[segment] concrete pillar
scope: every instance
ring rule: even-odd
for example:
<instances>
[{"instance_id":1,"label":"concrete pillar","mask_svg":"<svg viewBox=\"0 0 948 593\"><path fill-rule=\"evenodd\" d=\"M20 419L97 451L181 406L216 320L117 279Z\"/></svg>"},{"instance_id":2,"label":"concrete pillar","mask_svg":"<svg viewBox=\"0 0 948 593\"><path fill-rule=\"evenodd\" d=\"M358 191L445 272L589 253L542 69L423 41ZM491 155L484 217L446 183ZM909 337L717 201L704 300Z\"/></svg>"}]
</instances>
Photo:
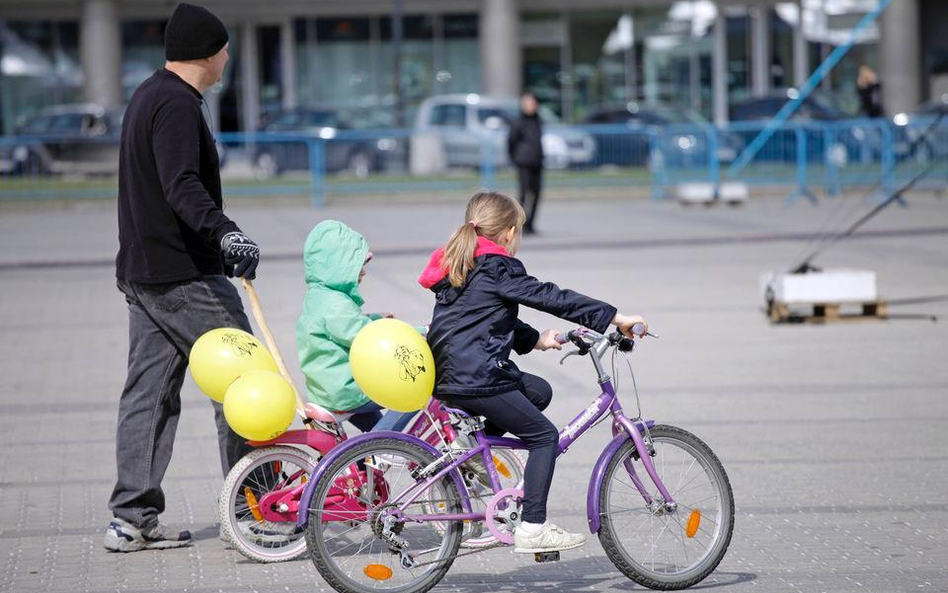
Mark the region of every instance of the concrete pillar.
<instances>
[{"instance_id":1,"label":"concrete pillar","mask_svg":"<svg viewBox=\"0 0 948 593\"><path fill-rule=\"evenodd\" d=\"M243 22L241 30L240 46L241 58L241 82L242 122L244 131L254 131L259 123L260 113L260 97L259 58L256 22Z\"/></svg>"},{"instance_id":2,"label":"concrete pillar","mask_svg":"<svg viewBox=\"0 0 948 593\"><path fill-rule=\"evenodd\" d=\"M121 83L122 47L121 40L121 24L116 0L85 0L82 9L80 35L80 56L84 73L84 94L87 101L109 108L120 107L124 101Z\"/></svg>"},{"instance_id":3,"label":"concrete pillar","mask_svg":"<svg viewBox=\"0 0 948 593\"><path fill-rule=\"evenodd\" d=\"M798 1L799 11L799 15L798 20L793 29L793 85L797 88L802 87L810 75L809 56L807 42L803 32L803 11L802 0Z\"/></svg>"},{"instance_id":4,"label":"concrete pillar","mask_svg":"<svg viewBox=\"0 0 948 593\"><path fill-rule=\"evenodd\" d=\"M888 115L913 111L922 101L922 74L920 6L918 0L898 0L891 3L881 16L880 62L881 66L880 79L883 97L883 107Z\"/></svg>"},{"instance_id":5,"label":"concrete pillar","mask_svg":"<svg viewBox=\"0 0 948 593\"><path fill-rule=\"evenodd\" d=\"M295 32L292 19L286 19L281 23L280 34L281 49L280 53L282 80L282 103L284 108L292 109L298 106L297 85L297 71Z\"/></svg>"},{"instance_id":6,"label":"concrete pillar","mask_svg":"<svg viewBox=\"0 0 948 593\"><path fill-rule=\"evenodd\" d=\"M724 13L723 6L719 3L717 7L717 13L714 24L712 63L712 102L714 118L714 123L719 126L726 125L729 119L728 98L727 45L726 17Z\"/></svg>"},{"instance_id":7,"label":"concrete pillar","mask_svg":"<svg viewBox=\"0 0 948 593\"><path fill-rule=\"evenodd\" d=\"M511 97L515 97L520 94L522 86L522 59L520 29L520 14L517 0L483 0L479 21L480 53L482 72L482 89L484 94Z\"/></svg>"},{"instance_id":8,"label":"concrete pillar","mask_svg":"<svg viewBox=\"0 0 948 593\"><path fill-rule=\"evenodd\" d=\"M770 71L771 56L770 31L770 6L764 5L757 5L750 8L751 58L751 76L752 94L757 97L766 95L770 89L771 76Z\"/></svg>"}]
</instances>

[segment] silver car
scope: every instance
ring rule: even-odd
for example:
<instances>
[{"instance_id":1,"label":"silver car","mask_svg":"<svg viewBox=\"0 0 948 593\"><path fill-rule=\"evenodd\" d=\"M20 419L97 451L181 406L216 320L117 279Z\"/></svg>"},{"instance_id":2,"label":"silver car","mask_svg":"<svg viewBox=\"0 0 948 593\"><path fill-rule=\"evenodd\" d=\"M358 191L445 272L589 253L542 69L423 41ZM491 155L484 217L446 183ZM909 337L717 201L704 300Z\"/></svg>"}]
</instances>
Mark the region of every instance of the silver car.
<instances>
[{"instance_id":1,"label":"silver car","mask_svg":"<svg viewBox=\"0 0 948 593\"><path fill-rule=\"evenodd\" d=\"M495 166L509 165L507 150L507 132L510 122L520 117L519 101L515 99L489 97L476 94L449 94L430 97L418 109L413 134L439 138L445 162L448 167L478 167L487 161ZM589 133L560 124L553 113L541 105L540 116L544 123L542 140L545 168L559 169L592 164L595 156L595 141Z\"/></svg>"}]
</instances>

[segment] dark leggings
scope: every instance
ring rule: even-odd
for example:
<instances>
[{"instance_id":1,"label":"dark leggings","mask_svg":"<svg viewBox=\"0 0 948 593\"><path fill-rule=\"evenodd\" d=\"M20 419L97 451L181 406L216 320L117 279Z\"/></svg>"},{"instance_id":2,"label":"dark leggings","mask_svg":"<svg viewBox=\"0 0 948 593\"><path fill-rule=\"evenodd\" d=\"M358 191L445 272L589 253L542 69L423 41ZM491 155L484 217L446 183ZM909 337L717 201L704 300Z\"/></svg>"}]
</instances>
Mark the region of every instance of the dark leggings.
<instances>
[{"instance_id":1,"label":"dark leggings","mask_svg":"<svg viewBox=\"0 0 948 593\"><path fill-rule=\"evenodd\" d=\"M536 215L541 197L542 171L541 167L537 166L535 167L518 167L518 176L520 191L520 203L524 209L527 216L524 228L533 232Z\"/></svg>"},{"instance_id":2,"label":"dark leggings","mask_svg":"<svg viewBox=\"0 0 948 593\"><path fill-rule=\"evenodd\" d=\"M522 520L532 523L544 523L546 519L546 507L557 454L558 430L542 413L552 400L552 389L547 381L537 376L523 373L524 390L514 390L491 396L479 397L460 396L445 400L450 406L459 407L475 415L484 416L486 420L485 432L490 435L499 436L509 432L523 441L527 446L529 454L524 473L524 495Z\"/></svg>"}]
</instances>

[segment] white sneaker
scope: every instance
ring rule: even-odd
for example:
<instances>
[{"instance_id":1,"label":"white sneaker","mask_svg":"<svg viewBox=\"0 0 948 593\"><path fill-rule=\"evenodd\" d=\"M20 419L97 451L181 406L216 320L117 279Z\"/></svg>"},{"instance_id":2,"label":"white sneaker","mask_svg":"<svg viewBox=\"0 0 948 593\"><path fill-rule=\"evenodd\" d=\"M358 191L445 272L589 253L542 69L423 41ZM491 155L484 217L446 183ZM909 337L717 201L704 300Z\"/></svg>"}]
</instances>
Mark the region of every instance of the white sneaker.
<instances>
[{"instance_id":1,"label":"white sneaker","mask_svg":"<svg viewBox=\"0 0 948 593\"><path fill-rule=\"evenodd\" d=\"M562 551L581 547L586 541L586 535L568 532L550 523L545 523L537 533L530 533L521 527L517 528L514 534L515 553L534 553L554 551Z\"/></svg>"}]
</instances>

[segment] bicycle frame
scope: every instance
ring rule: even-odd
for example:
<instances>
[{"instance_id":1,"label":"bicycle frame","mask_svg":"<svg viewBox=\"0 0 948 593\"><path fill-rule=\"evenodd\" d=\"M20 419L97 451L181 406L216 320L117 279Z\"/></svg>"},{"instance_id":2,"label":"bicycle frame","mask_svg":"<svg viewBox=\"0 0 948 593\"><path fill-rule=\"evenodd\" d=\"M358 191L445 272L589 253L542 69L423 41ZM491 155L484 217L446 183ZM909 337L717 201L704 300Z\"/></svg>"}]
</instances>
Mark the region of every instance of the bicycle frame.
<instances>
[{"instance_id":1,"label":"bicycle frame","mask_svg":"<svg viewBox=\"0 0 948 593\"><path fill-rule=\"evenodd\" d=\"M587 497L587 517L591 532L597 533L600 525L599 498L604 473L609 460L630 437L647 474L663 498L663 503L673 505L674 501L659 477L652 461L650 451L641 433L654 425L654 421L628 418L624 413L609 375L602 368L601 357L611 345L604 339L588 349L598 374L602 393L560 431L557 456L561 455L607 413L613 416L612 429L613 439L602 452L591 475ZM486 514L472 511L468 494L457 469L475 455L481 455L488 474L492 489L496 493L502 489L490 448L526 449L526 445L517 438L487 436L480 429L476 434L477 445L449 462L433 475L419 482L387 501L388 505L399 505L395 512L401 520L417 522L436 521L483 521ZM449 475L455 482L461 495L462 512L430 515L407 515L402 511L433 485ZM441 462L446 455L427 442L411 434L388 432L365 434L350 440L346 447L339 447L329 455L333 458L339 456L347 449L372 438L391 438L422 446ZM636 471L632 462L628 460L623 465L646 504L653 504L653 499ZM307 485L300 502L300 508L308 508L315 486L321 478L323 470L332 463L321 463ZM304 528L308 521L307 513L300 513L299 525Z\"/></svg>"},{"instance_id":2,"label":"bicycle frame","mask_svg":"<svg viewBox=\"0 0 948 593\"><path fill-rule=\"evenodd\" d=\"M450 423L448 414L437 400L432 399L424 410L413 420L408 429L408 433L427 442L436 447L449 444L457 437L453 427ZM334 434L322 429L289 429L277 437L267 441L247 441L253 448L259 448L284 444L304 446L319 452L320 456L324 457L339 444L348 440L342 428ZM298 522L298 511L306 485L306 483L289 487L276 487L262 496L258 504L258 511L265 520L276 522Z\"/></svg>"}]
</instances>

